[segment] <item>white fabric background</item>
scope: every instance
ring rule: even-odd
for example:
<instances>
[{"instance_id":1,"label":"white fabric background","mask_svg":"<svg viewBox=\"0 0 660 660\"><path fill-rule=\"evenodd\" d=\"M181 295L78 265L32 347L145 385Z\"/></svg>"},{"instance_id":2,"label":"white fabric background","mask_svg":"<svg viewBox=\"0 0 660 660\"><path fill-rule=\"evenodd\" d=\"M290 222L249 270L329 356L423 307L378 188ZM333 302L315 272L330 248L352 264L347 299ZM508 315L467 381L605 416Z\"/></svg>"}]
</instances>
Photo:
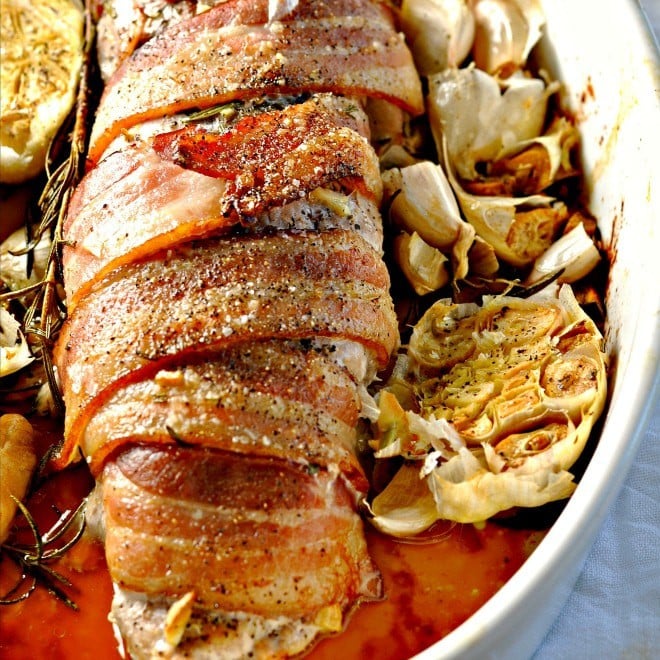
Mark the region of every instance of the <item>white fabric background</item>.
<instances>
[{"instance_id":1,"label":"white fabric background","mask_svg":"<svg viewBox=\"0 0 660 660\"><path fill-rule=\"evenodd\" d=\"M532 660L560 660L577 658L587 660L655 660L660 658L660 405L657 395L653 415L627 479L604 524L587 559L582 572L563 610Z\"/></svg>"},{"instance_id":2,"label":"white fabric background","mask_svg":"<svg viewBox=\"0 0 660 660\"><path fill-rule=\"evenodd\" d=\"M565 606L532 660L660 660L660 403L657 390L648 427L626 481L605 522L586 561L582 572ZM657 42L660 38L660 0L642 0L641 4L655 32Z\"/></svg>"}]
</instances>

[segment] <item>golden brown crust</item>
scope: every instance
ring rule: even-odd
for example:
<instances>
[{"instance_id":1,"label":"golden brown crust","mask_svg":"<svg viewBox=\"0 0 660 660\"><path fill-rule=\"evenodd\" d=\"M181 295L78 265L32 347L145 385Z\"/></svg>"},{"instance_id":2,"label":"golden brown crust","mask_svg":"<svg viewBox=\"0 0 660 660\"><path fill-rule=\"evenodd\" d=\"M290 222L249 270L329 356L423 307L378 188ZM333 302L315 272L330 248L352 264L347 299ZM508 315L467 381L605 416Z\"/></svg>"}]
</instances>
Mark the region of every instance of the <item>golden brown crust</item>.
<instances>
[{"instance_id":1,"label":"golden brown crust","mask_svg":"<svg viewBox=\"0 0 660 660\"><path fill-rule=\"evenodd\" d=\"M382 259L381 184L378 159L369 142L369 123L363 111L363 95L388 99L414 114L422 111L421 85L387 4L364 0L302 1L282 19L267 23L268 3L229 0L193 17L180 15L156 34L130 14L109 57L127 57L107 86L93 130L89 172L72 200L64 230L64 265L70 312L54 351L67 409L64 446L56 464L67 465L81 449L97 480L103 510L107 563L116 588L112 616L135 657L153 657L164 649L174 657L200 652L209 657L289 657L302 652L320 634L340 631L354 606L381 596L381 579L367 549L357 503L369 487L357 454L357 431L365 389L400 343L387 269ZM252 101L206 113L193 112L238 99Z\"/></svg>"},{"instance_id":2,"label":"golden brown crust","mask_svg":"<svg viewBox=\"0 0 660 660\"><path fill-rule=\"evenodd\" d=\"M112 452L131 442L209 447L248 456L265 456L326 466L334 463L361 491L368 487L355 453L356 427L360 409L360 403L353 378L348 370L335 361L335 345L319 345L313 350L297 342L268 341L232 347L199 361L193 361L120 388L92 417L83 436L82 446L84 453L92 458L90 468L97 475Z\"/></svg>"},{"instance_id":3,"label":"golden brown crust","mask_svg":"<svg viewBox=\"0 0 660 660\"><path fill-rule=\"evenodd\" d=\"M373 570L364 541L354 534L362 528L348 489L332 473L312 473L307 466L272 459L254 458L248 461L229 453L182 448L139 447L127 450L105 469L103 479L107 518L106 547L113 578L121 587L160 596L184 594L195 583L196 605L221 610L250 612L255 614L303 617L331 602L344 608L359 595L365 573Z\"/></svg>"},{"instance_id":4,"label":"golden brown crust","mask_svg":"<svg viewBox=\"0 0 660 660\"><path fill-rule=\"evenodd\" d=\"M239 223L251 226L259 216L307 196L317 187L340 185L347 194L356 192L378 204L382 190L377 158L365 137L368 130L366 116L354 101L324 95L278 110L245 116L223 132L192 125L187 128L160 134L146 141L135 140L118 146L85 177L73 195L64 227L67 240L63 255L69 310L73 308L98 279L115 268L192 239L226 232Z\"/></svg>"},{"instance_id":5,"label":"golden brown crust","mask_svg":"<svg viewBox=\"0 0 660 660\"><path fill-rule=\"evenodd\" d=\"M209 240L120 269L100 288L86 297L68 319L58 341L57 354L67 407L66 430L68 447L63 457L71 456L90 415L119 386L152 375L187 356L252 341L324 337L354 340L373 352L381 369L398 343L398 330L389 291L389 274L379 255L355 234L339 230L326 232Z\"/></svg>"},{"instance_id":6,"label":"golden brown crust","mask_svg":"<svg viewBox=\"0 0 660 660\"><path fill-rule=\"evenodd\" d=\"M383 5L362 0L345 15L334 14L332 2L327 13L315 11L315 3L304 2L300 11L285 22L242 24L228 23L222 4L165 30L147 42L124 62L109 82L102 97L92 135L88 159L95 164L110 143L123 130L143 121L193 108L202 108L264 94L329 91L349 96L365 95L389 99L415 115L424 111L421 89L411 56L400 34L396 32L389 10ZM149 75L150 85L144 85L144 75ZM258 3L263 11L267 3Z\"/></svg>"}]
</instances>

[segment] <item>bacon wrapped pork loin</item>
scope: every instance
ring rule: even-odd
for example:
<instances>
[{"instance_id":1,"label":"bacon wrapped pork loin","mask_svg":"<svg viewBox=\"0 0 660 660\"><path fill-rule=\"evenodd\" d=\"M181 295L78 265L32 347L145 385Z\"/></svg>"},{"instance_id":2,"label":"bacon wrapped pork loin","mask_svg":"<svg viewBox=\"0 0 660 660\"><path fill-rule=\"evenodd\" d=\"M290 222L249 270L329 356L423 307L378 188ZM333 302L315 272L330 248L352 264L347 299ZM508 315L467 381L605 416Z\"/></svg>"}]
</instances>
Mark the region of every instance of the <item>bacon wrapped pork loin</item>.
<instances>
[{"instance_id":1,"label":"bacon wrapped pork loin","mask_svg":"<svg viewBox=\"0 0 660 660\"><path fill-rule=\"evenodd\" d=\"M56 358L66 404L65 441L58 461L62 466L83 454L98 482L87 512L102 530L115 594L111 615L132 657L288 657L305 651L320 634L341 631L349 612L360 602L381 597L380 575L368 554L357 506L369 486L354 449L364 390L388 361L400 342L383 258L379 162L370 144L366 99L384 100L413 115L424 110L419 79L389 7L366 0L301 1L278 13L264 1L231 0L217 3L185 2L139 3L104 3L99 10L99 57L107 82L92 132L87 173L72 197L64 227L64 265L69 315L58 341Z\"/></svg>"}]
</instances>

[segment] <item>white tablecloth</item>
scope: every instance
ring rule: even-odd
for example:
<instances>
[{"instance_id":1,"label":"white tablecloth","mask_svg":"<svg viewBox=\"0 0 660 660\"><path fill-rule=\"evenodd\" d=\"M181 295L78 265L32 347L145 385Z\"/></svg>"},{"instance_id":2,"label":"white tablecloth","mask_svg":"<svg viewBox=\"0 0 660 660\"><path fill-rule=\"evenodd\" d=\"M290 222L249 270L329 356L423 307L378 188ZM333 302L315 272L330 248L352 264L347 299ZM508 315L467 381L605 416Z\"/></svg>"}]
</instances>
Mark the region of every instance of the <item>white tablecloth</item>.
<instances>
[{"instance_id":1,"label":"white tablecloth","mask_svg":"<svg viewBox=\"0 0 660 660\"><path fill-rule=\"evenodd\" d=\"M660 403L657 391L647 429L625 483L604 524L587 559L582 572L564 608L532 660L560 660L569 659L592 660L660 660ZM660 33L660 0L641 0L658 41Z\"/></svg>"},{"instance_id":2,"label":"white tablecloth","mask_svg":"<svg viewBox=\"0 0 660 660\"><path fill-rule=\"evenodd\" d=\"M660 405L657 395L654 411L627 479L604 524L587 559L582 572L564 608L532 660L560 660L569 659L592 660L655 660L660 658Z\"/></svg>"}]
</instances>

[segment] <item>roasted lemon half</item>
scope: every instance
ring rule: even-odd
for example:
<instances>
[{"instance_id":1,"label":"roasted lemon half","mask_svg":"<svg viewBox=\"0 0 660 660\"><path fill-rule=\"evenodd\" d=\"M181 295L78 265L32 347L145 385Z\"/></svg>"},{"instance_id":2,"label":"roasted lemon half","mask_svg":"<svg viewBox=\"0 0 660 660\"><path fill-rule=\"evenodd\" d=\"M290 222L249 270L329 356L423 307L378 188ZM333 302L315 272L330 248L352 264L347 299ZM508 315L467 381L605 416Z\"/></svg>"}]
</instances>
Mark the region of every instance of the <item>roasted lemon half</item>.
<instances>
[{"instance_id":1,"label":"roasted lemon half","mask_svg":"<svg viewBox=\"0 0 660 660\"><path fill-rule=\"evenodd\" d=\"M84 14L81 6L73 0L0 0L1 33L0 144L0 182L13 184L23 182L36 176L43 170L49 144L73 106L83 57L83 36Z\"/></svg>"}]
</instances>

